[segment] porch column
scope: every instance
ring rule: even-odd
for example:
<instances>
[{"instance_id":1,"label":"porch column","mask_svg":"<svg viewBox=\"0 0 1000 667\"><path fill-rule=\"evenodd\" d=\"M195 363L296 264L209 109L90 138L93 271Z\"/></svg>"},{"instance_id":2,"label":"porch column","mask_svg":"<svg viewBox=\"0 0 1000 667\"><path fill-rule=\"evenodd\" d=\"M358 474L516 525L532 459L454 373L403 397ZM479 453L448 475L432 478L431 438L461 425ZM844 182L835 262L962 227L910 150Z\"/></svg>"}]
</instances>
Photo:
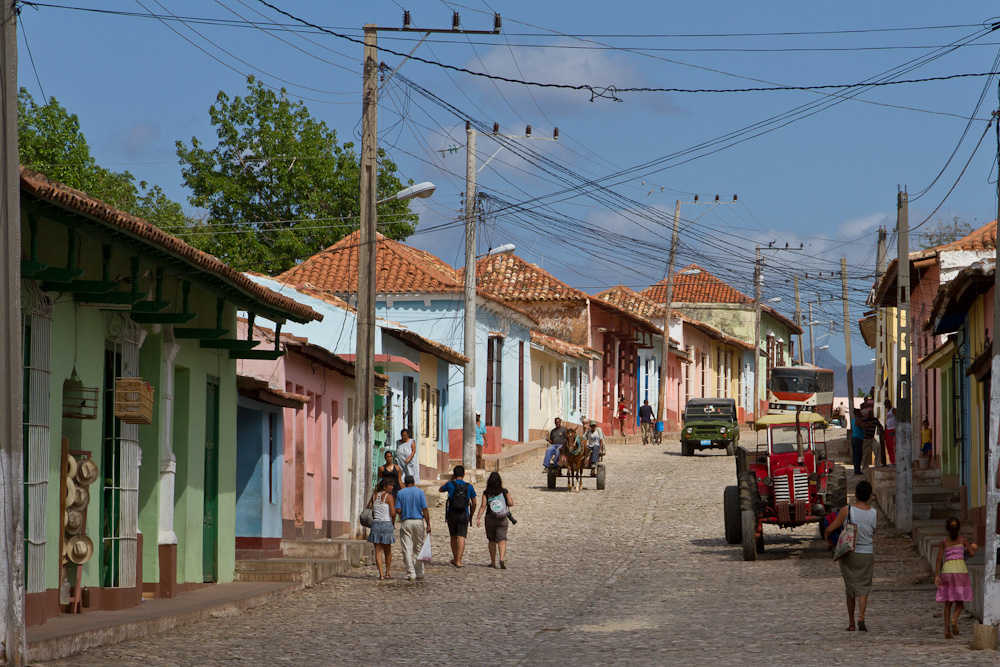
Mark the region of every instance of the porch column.
<instances>
[{"instance_id":1,"label":"porch column","mask_svg":"<svg viewBox=\"0 0 1000 667\"><path fill-rule=\"evenodd\" d=\"M172 433L175 360L180 348L173 336L173 326L166 326L163 344L162 395L160 430L159 498L158 545L177 545L177 537L174 531L174 493L176 466L176 457L172 449Z\"/></svg>"}]
</instances>

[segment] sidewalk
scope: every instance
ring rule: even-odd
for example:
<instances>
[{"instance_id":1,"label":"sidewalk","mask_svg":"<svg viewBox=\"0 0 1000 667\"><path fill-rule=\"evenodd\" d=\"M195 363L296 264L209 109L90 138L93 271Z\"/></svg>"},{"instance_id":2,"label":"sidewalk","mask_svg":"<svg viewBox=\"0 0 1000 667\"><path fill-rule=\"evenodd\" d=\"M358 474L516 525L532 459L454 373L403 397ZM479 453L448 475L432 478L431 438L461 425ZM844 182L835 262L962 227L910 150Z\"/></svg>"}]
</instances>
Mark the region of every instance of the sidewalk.
<instances>
[{"instance_id":1,"label":"sidewalk","mask_svg":"<svg viewBox=\"0 0 1000 667\"><path fill-rule=\"evenodd\" d=\"M175 627L259 606L288 595L303 588L302 583L230 583L203 588L171 598L146 599L139 607L120 611L95 611L82 614L66 615L50 619L44 624L27 628L27 657L30 662L48 661L70 656L93 647L118 643L162 632Z\"/></svg>"}]
</instances>

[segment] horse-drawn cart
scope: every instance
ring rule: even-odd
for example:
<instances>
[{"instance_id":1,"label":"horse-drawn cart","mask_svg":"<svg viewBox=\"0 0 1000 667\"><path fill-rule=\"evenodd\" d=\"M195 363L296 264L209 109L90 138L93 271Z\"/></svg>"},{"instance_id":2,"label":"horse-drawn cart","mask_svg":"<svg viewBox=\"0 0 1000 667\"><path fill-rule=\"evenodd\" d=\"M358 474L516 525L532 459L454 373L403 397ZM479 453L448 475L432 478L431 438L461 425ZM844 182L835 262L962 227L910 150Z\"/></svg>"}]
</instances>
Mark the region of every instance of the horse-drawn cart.
<instances>
[{"instance_id":1,"label":"horse-drawn cart","mask_svg":"<svg viewBox=\"0 0 1000 667\"><path fill-rule=\"evenodd\" d=\"M596 465L591 462L591 452L582 439L575 436L575 431L569 430L567 439L575 441L575 446L563 445L564 449L560 453L555 464L547 469L547 488L552 489L556 488L557 478L566 476L568 488L572 490L582 490L583 471L590 471L589 477L596 478L596 490L604 490L606 485L606 468L603 462L604 454L603 446Z\"/></svg>"}]
</instances>

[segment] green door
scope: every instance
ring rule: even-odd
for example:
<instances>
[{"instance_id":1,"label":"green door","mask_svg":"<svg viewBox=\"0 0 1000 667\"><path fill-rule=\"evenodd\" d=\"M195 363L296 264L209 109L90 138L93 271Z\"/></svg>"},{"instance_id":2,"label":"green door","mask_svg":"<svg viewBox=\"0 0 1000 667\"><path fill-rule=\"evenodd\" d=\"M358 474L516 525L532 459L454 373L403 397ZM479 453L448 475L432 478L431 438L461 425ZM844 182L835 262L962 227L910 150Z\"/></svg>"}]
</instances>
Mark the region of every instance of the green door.
<instances>
[{"instance_id":1,"label":"green door","mask_svg":"<svg viewBox=\"0 0 1000 667\"><path fill-rule=\"evenodd\" d=\"M211 379L207 382L206 401L206 418L204 483L203 564L203 582L216 582L218 577L217 547L218 537L218 441L219 437L218 421L219 401L218 392L219 388L217 380Z\"/></svg>"}]
</instances>

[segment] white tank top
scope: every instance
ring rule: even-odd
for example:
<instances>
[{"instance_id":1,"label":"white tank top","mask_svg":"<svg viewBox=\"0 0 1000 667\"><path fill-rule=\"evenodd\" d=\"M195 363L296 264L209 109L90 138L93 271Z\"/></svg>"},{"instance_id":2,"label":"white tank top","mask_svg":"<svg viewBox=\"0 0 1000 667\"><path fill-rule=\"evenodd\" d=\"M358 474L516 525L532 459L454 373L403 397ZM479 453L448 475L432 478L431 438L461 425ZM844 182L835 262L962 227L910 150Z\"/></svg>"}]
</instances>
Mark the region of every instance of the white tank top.
<instances>
[{"instance_id":1,"label":"white tank top","mask_svg":"<svg viewBox=\"0 0 1000 667\"><path fill-rule=\"evenodd\" d=\"M389 506L387 502L385 502L385 494L379 494L375 496L373 504L373 519L376 521L390 521Z\"/></svg>"},{"instance_id":2,"label":"white tank top","mask_svg":"<svg viewBox=\"0 0 1000 667\"><path fill-rule=\"evenodd\" d=\"M853 506L849 506L849 514L848 521L855 523L857 527L857 534L854 552L859 553L873 553L873 537L877 522L877 513L875 509L863 510Z\"/></svg>"}]
</instances>

